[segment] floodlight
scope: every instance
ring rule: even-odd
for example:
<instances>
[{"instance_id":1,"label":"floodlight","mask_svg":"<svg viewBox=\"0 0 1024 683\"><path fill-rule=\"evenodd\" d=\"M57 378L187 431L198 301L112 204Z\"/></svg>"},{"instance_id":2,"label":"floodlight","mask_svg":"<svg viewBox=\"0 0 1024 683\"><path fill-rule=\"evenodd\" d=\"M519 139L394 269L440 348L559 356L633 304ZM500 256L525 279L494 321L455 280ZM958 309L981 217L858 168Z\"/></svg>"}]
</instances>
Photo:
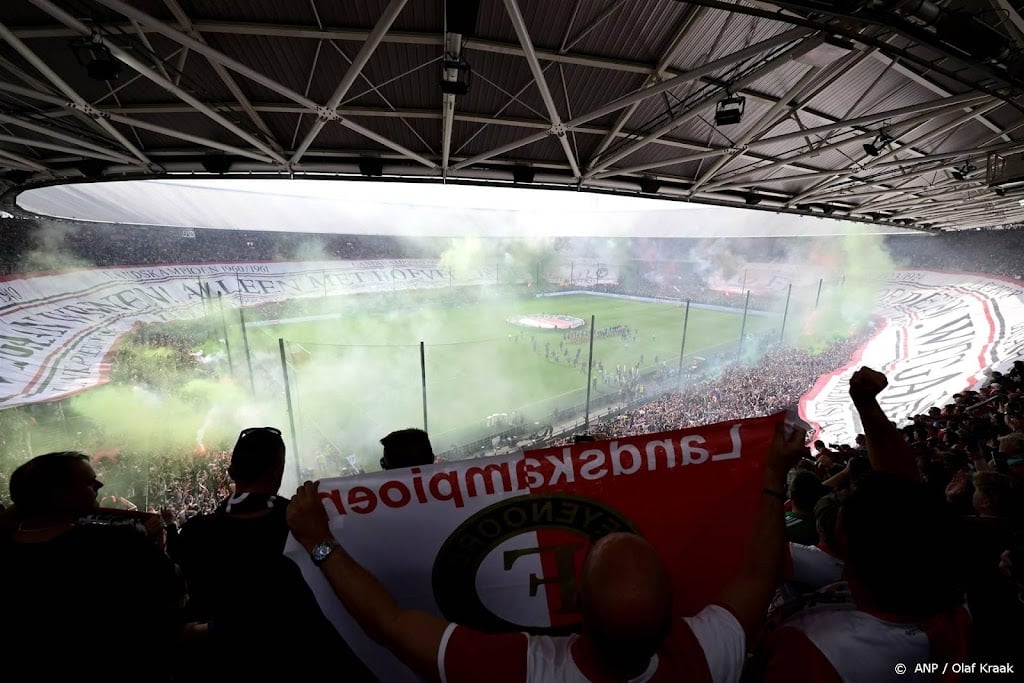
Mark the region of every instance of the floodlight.
<instances>
[{"instance_id":1,"label":"floodlight","mask_svg":"<svg viewBox=\"0 0 1024 683\"><path fill-rule=\"evenodd\" d=\"M894 139L884 132L880 132L871 143L865 143L863 146L864 151L869 155L874 157L879 155L884 147L890 144Z\"/></svg>"},{"instance_id":2,"label":"floodlight","mask_svg":"<svg viewBox=\"0 0 1024 683\"><path fill-rule=\"evenodd\" d=\"M109 82L117 80L122 68L122 63L114 57L109 48L101 42L99 37L80 40L71 43L71 48L78 62L86 68L87 75L94 80Z\"/></svg>"},{"instance_id":3,"label":"floodlight","mask_svg":"<svg viewBox=\"0 0 1024 683\"><path fill-rule=\"evenodd\" d=\"M465 59L460 57L456 59L445 59L442 63L442 73L440 83L442 93L461 96L467 94L470 86L472 70L470 66Z\"/></svg>"},{"instance_id":4,"label":"floodlight","mask_svg":"<svg viewBox=\"0 0 1024 683\"><path fill-rule=\"evenodd\" d=\"M715 117L715 123L719 126L738 124L742 119L745 109L745 97L739 96L728 96L719 101L716 106Z\"/></svg>"},{"instance_id":5,"label":"floodlight","mask_svg":"<svg viewBox=\"0 0 1024 683\"><path fill-rule=\"evenodd\" d=\"M662 183L657 179L651 176L644 176L640 182L641 192L648 194L656 194L660 190Z\"/></svg>"},{"instance_id":6,"label":"floodlight","mask_svg":"<svg viewBox=\"0 0 1024 683\"><path fill-rule=\"evenodd\" d=\"M968 175L977 169L968 161L958 167L954 167L953 171L951 171L951 176L958 181L964 181Z\"/></svg>"},{"instance_id":7,"label":"floodlight","mask_svg":"<svg viewBox=\"0 0 1024 683\"><path fill-rule=\"evenodd\" d=\"M358 165L361 175L368 177L379 177L383 175L383 163L379 158L365 157L359 159Z\"/></svg>"},{"instance_id":8,"label":"floodlight","mask_svg":"<svg viewBox=\"0 0 1024 683\"><path fill-rule=\"evenodd\" d=\"M513 179L515 183L522 183L526 184L533 183L535 175L534 170L532 167L524 165L517 165L512 168Z\"/></svg>"},{"instance_id":9,"label":"floodlight","mask_svg":"<svg viewBox=\"0 0 1024 683\"><path fill-rule=\"evenodd\" d=\"M229 171L233 160L226 155L221 153L212 153L204 156L201 163L204 169L209 173L221 175Z\"/></svg>"}]
</instances>

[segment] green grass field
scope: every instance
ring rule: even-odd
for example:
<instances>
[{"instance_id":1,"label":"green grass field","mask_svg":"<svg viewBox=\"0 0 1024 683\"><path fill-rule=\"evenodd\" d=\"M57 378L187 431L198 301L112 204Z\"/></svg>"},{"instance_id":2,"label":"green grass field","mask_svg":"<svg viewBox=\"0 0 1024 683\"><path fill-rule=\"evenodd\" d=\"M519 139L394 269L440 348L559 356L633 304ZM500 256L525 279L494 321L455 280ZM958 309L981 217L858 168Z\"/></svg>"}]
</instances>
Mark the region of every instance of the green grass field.
<instances>
[{"instance_id":1,"label":"green grass field","mask_svg":"<svg viewBox=\"0 0 1024 683\"><path fill-rule=\"evenodd\" d=\"M640 363L642 375L677 369L685 314L683 305L645 302L582 294L565 296L485 301L459 306L424 304L413 309L374 311L348 309L328 319L248 328L254 356L279 359L278 338L283 338L290 358L291 385L301 449L309 453L328 442L345 453L358 453L371 467L379 453L378 439L392 429L424 425L419 342L425 343L428 426L437 451L486 435L488 415L517 411L529 422L549 423L554 410L585 403L589 321L594 315L596 330L623 324L638 333L627 341L618 336L595 339L593 356L612 374L616 365L632 367ZM742 313L690 308L685 355L708 357L736 351L742 322ZM532 313L565 314L585 319L587 332L582 342L565 342L563 332L525 329L506 323L508 315ZM778 319L750 315L747 321L747 335L779 325ZM598 380L593 397L619 390ZM559 360L545 360L545 343ZM572 366L578 350L580 362Z\"/></svg>"}]
</instances>

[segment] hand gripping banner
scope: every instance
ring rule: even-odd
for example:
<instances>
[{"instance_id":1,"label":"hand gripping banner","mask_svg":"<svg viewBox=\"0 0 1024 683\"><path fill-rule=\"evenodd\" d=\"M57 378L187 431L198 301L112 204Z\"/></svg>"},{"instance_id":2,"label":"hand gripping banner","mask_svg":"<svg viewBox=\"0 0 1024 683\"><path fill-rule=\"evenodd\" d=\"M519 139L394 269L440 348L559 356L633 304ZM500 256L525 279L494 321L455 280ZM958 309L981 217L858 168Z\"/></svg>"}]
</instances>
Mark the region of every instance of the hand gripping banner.
<instances>
[{"instance_id":1,"label":"hand gripping banner","mask_svg":"<svg viewBox=\"0 0 1024 683\"><path fill-rule=\"evenodd\" d=\"M653 542L668 568L675 592L675 614L689 616L713 600L739 567L761 493L765 455L776 425L786 414L682 430L537 450L503 456L324 480L319 489L331 519L332 530L351 555L384 583L403 607L427 611L458 623L488 631L570 632L580 622L575 607L575 582L590 542L612 531L631 530ZM381 681L416 681L416 676L368 638L343 609L320 571L314 567L303 549L292 538L285 552L299 564L329 618Z\"/></svg>"}]
</instances>

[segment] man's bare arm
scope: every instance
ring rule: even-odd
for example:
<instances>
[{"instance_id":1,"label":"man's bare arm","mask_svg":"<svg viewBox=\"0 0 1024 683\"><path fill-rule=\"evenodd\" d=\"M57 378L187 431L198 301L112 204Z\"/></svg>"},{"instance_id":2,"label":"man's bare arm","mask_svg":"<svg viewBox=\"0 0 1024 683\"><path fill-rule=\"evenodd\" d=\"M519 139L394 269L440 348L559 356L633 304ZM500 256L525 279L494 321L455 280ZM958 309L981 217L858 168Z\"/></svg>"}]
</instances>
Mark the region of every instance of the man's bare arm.
<instances>
[{"instance_id":1,"label":"man's bare arm","mask_svg":"<svg viewBox=\"0 0 1024 683\"><path fill-rule=\"evenodd\" d=\"M744 561L737 575L721 592L720 601L734 611L749 638L761 628L770 600L781 579L781 568L785 542L783 505L785 501L787 471L808 451L804 445L805 431L797 428L787 439L783 433L784 427L780 422L766 457L766 466L755 526L746 548Z\"/></svg>"},{"instance_id":2,"label":"man's bare arm","mask_svg":"<svg viewBox=\"0 0 1024 683\"><path fill-rule=\"evenodd\" d=\"M394 599L382 583L339 546L334 549L320 568L348 612L372 639L388 649L405 664L420 675L434 681L438 680L438 652L448 622L425 612L403 609ZM317 491L317 482L306 482L298 490L287 510L288 523L297 540L310 552L320 542L334 540L329 528L328 517Z\"/></svg>"}]
</instances>

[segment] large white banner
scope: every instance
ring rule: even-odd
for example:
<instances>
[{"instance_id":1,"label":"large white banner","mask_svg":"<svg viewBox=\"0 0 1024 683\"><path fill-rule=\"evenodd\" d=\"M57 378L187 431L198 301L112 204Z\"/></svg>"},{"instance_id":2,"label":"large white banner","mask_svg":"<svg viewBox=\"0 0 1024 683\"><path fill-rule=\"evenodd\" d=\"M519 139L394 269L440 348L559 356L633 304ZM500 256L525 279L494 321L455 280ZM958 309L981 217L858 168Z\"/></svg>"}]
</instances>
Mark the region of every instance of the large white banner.
<instances>
[{"instance_id":1,"label":"large white banner","mask_svg":"<svg viewBox=\"0 0 1024 683\"><path fill-rule=\"evenodd\" d=\"M248 264L215 264L125 268L103 268L23 277L0 282L0 409L63 397L107 381L109 358L117 340L136 324L201 317L220 300L228 307L309 297L456 286L494 284L494 269L479 269L455 278L435 260L403 259L391 260Z\"/></svg>"},{"instance_id":2,"label":"large white banner","mask_svg":"<svg viewBox=\"0 0 1024 683\"><path fill-rule=\"evenodd\" d=\"M984 371L992 366L999 370L1024 356L1024 287L1020 282L972 274L923 271L904 271L894 274L884 287L877 307L882 327L843 367L821 379L801 400L801 416L820 430L818 436L828 442L851 443L863 430L848 396L849 377L864 364L886 373L890 385L878 398L888 417L903 426L906 418L950 401L952 394L979 386L985 379Z\"/></svg>"},{"instance_id":3,"label":"large white banner","mask_svg":"<svg viewBox=\"0 0 1024 683\"><path fill-rule=\"evenodd\" d=\"M433 260L380 260L365 261L246 264L216 264L135 268L102 268L0 281L0 408L60 398L106 381L109 358L117 340L137 324L200 316L220 298L228 306L338 294L492 284L496 276L493 268L480 268L453 280L449 271ZM885 371L892 387L880 396L888 415L899 420L947 400L954 393L978 385L986 367L1005 365L1024 356L1024 286L1020 282L967 273L900 270L881 284L877 311L883 324L880 331L846 366L821 380L801 401L802 417L818 428L820 438L849 443L861 430L846 394L847 379L862 363ZM792 269L750 263L748 271L763 286L774 286L793 275ZM599 264L580 261L586 275L598 282L615 273L598 269ZM807 287L818 286L818 273L803 273Z\"/></svg>"}]
</instances>

